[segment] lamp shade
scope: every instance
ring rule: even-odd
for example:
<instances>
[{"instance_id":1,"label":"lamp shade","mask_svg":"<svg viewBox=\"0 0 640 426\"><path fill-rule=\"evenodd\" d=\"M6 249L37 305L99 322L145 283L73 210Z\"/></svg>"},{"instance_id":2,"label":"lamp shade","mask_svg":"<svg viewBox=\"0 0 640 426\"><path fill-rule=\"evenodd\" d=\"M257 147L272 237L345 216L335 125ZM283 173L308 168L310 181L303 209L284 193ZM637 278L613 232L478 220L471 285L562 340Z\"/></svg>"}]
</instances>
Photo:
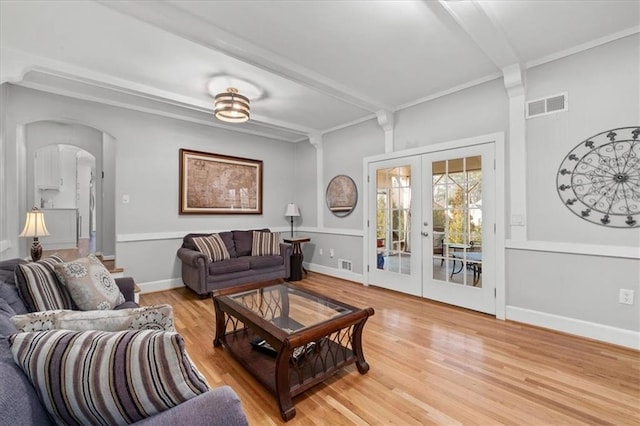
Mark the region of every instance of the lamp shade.
<instances>
[{"instance_id":1,"label":"lamp shade","mask_svg":"<svg viewBox=\"0 0 640 426\"><path fill-rule=\"evenodd\" d=\"M50 235L46 227L44 219L44 213L35 207L31 210L33 211L28 212L26 218L26 222L24 228L19 236L22 237L35 237L46 236Z\"/></svg>"},{"instance_id":2,"label":"lamp shade","mask_svg":"<svg viewBox=\"0 0 640 426\"><path fill-rule=\"evenodd\" d=\"M233 123L241 123L249 120L250 112L250 102L249 98L239 94L237 89L233 88L228 88L226 92L216 95L214 99L214 113L215 117L222 121Z\"/></svg>"},{"instance_id":3,"label":"lamp shade","mask_svg":"<svg viewBox=\"0 0 640 426\"><path fill-rule=\"evenodd\" d=\"M296 217L300 216L300 214L298 206L294 203L288 203L286 209L285 216L290 217Z\"/></svg>"}]
</instances>

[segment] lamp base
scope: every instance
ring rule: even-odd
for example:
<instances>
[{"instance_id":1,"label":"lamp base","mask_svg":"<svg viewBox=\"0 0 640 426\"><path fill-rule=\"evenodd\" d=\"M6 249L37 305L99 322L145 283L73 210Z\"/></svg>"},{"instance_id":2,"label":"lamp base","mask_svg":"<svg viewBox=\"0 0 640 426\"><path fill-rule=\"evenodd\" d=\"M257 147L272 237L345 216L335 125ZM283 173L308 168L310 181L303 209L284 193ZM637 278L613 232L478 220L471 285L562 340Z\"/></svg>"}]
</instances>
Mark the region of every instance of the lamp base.
<instances>
[{"instance_id":1,"label":"lamp base","mask_svg":"<svg viewBox=\"0 0 640 426\"><path fill-rule=\"evenodd\" d=\"M38 237L34 237L30 252L32 260L33 262L40 260L42 256L42 247L38 241Z\"/></svg>"}]
</instances>

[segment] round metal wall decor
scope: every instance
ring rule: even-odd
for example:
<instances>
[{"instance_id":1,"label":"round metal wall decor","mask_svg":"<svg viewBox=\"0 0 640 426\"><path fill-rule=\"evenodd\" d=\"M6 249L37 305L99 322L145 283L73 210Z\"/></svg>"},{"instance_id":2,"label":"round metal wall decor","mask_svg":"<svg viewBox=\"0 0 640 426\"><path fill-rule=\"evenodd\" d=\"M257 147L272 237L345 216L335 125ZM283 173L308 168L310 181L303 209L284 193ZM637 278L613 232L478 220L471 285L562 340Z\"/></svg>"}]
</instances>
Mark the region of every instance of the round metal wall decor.
<instances>
[{"instance_id":1,"label":"round metal wall decor","mask_svg":"<svg viewBox=\"0 0 640 426\"><path fill-rule=\"evenodd\" d=\"M640 140L640 127L624 127L603 132L585 140L575 147L562 161L557 176L557 187L558 193L564 204L576 215L590 222L603 226L621 228L632 228L640 226Z\"/></svg>"}]
</instances>

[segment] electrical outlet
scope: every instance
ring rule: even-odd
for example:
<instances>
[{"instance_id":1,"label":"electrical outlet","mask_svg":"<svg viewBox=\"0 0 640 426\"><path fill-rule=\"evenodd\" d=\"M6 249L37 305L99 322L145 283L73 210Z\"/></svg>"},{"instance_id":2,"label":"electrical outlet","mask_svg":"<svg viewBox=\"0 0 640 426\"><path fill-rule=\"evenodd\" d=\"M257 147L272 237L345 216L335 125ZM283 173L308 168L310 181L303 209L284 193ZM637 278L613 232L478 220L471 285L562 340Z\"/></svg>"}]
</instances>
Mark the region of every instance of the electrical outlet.
<instances>
[{"instance_id":1,"label":"electrical outlet","mask_svg":"<svg viewBox=\"0 0 640 426\"><path fill-rule=\"evenodd\" d=\"M319 250L319 255L322 256L323 254L323 250L321 247Z\"/></svg>"},{"instance_id":2,"label":"electrical outlet","mask_svg":"<svg viewBox=\"0 0 640 426\"><path fill-rule=\"evenodd\" d=\"M633 305L634 301L634 291L629 289L620 289L619 292L619 303L624 304Z\"/></svg>"},{"instance_id":3,"label":"electrical outlet","mask_svg":"<svg viewBox=\"0 0 640 426\"><path fill-rule=\"evenodd\" d=\"M330 249L330 258L333 258L334 256L334 250L332 249Z\"/></svg>"}]
</instances>

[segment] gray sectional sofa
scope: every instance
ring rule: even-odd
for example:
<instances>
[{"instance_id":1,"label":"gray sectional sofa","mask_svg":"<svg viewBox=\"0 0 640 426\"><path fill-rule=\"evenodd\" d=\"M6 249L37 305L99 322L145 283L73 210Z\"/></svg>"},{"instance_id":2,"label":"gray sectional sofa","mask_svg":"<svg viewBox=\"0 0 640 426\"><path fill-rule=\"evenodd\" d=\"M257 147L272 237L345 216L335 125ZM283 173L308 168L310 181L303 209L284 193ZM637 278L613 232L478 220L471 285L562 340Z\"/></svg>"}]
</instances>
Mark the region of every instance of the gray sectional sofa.
<instances>
[{"instance_id":1,"label":"gray sectional sofa","mask_svg":"<svg viewBox=\"0 0 640 426\"><path fill-rule=\"evenodd\" d=\"M2 416L0 424L23 425L49 425L53 423L35 389L21 368L15 363L10 349L9 336L18 332L10 319L13 315L28 313L27 309L21 298L16 285L14 271L17 264L25 262L20 259L0 261L0 412ZM234 391L229 386L222 386L207 391L174 407L138 422L136 424L176 426L180 424L201 425L248 425L240 400ZM137 306L133 300L133 280L129 278L115 280L127 300L121 307Z\"/></svg>"},{"instance_id":2,"label":"gray sectional sofa","mask_svg":"<svg viewBox=\"0 0 640 426\"><path fill-rule=\"evenodd\" d=\"M235 230L219 233L230 255L230 259L214 262L210 261L206 255L197 250L192 238L212 235L204 233L189 233L183 237L183 243L176 254L182 263L182 280L185 285L201 296L206 296L213 291L244 284L262 282L288 278L290 274L290 260L292 252L291 244L280 243L280 255L274 256L252 256L253 230ZM269 232L269 229L257 229L261 232Z\"/></svg>"}]
</instances>

